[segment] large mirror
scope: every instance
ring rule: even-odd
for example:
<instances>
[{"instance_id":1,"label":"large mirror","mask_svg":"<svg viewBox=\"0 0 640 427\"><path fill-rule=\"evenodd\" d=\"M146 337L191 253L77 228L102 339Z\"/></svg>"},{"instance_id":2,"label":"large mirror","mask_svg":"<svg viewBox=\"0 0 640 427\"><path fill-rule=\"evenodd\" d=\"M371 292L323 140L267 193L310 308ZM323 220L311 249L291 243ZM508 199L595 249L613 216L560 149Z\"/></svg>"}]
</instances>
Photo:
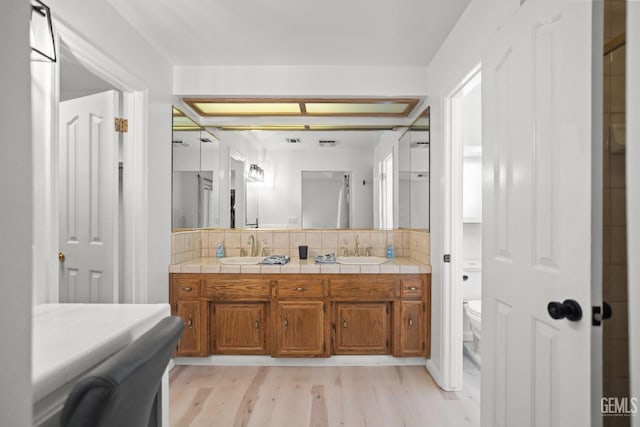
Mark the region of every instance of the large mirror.
<instances>
[{"instance_id":1,"label":"large mirror","mask_svg":"<svg viewBox=\"0 0 640 427\"><path fill-rule=\"evenodd\" d=\"M359 228L390 227L429 229L429 109L425 110L401 136L397 128L383 131L350 130L346 132L327 131L233 130L217 129L211 134L174 108L173 157L173 228ZM399 216L391 224L382 224L379 217L374 221L374 212L380 211L380 203L374 201L380 198L381 175L399 181L396 186L390 181L389 188L398 188L398 195L389 199L392 204L398 203L396 208L388 207ZM398 146L397 157L391 157L397 172L382 175L377 170L377 147L383 139L385 147Z\"/></svg>"},{"instance_id":2,"label":"large mirror","mask_svg":"<svg viewBox=\"0 0 640 427\"><path fill-rule=\"evenodd\" d=\"M398 145L399 167L398 177L399 181L398 193L398 228L429 229L430 223L430 111L428 107L416 120L401 137Z\"/></svg>"}]
</instances>

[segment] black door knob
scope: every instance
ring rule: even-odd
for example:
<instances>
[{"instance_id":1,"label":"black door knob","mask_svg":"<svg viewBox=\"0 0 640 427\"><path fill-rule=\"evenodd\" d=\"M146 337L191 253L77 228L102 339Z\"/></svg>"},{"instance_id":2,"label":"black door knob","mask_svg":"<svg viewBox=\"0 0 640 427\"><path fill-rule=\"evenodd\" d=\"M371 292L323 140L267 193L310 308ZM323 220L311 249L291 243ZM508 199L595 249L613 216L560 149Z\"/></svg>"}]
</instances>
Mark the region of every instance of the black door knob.
<instances>
[{"instance_id":1,"label":"black door knob","mask_svg":"<svg viewBox=\"0 0 640 427\"><path fill-rule=\"evenodd\" d=\"M571 321L579 321L582 317L582 311L580 306L578 302L571 299L567 299L561 303L556 301L549 302L547 308L549 315L554 319L559 319L566 318Z\"/></svg>"}]
</instances>

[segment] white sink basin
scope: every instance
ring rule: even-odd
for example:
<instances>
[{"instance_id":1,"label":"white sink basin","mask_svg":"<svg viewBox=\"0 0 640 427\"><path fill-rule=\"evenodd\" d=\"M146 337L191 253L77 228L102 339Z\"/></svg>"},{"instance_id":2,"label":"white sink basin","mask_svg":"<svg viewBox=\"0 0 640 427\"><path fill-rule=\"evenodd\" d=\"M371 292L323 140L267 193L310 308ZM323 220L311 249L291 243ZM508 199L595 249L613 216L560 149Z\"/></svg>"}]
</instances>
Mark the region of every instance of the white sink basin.
<instances>
[{"instance_id":1,"label":"white sink basin","mask_svg":"<svg viewBox=\"0 0 640 427\"><path fill-rule=\"evenodd\" d=\"M337 261L339 264L356 265L377 265L382 264L390 260L384 257L372 256L358 256L360 257L352 256L343 256L341 257L337 257Z\"/></svg>"},{"instance_id":2,"label":"white sink basin","mask_svg":"<svg viewBox=\"0 0 640 427\"><path fill-rule=\"evenodd\" d=\"M259 264L263 261L265 257L241 257L238 256L234 257L227 257L219 258L219 263L226 265L255 265Z\"/></svg>"}]
</instances>

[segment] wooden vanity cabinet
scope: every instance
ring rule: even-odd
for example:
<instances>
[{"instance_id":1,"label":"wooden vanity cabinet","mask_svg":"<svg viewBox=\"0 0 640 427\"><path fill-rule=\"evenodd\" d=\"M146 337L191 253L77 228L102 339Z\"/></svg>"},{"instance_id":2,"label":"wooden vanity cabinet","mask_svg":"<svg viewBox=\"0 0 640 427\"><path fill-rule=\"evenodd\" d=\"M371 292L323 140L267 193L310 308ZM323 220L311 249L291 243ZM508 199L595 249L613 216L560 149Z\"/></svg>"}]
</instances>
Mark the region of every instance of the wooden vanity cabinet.
<instances>
[{"instance_id":1,"label":"wooden vanity cabinet","mask_svg":"<svg viewBox=\"0 0 640 427\"><path fill-rule=\"evenodd\" d=\"M333 334L333 354L391 354L390 329L391 329L390 302L361 303L345 302L336 302L334 310L334 316L332 324Z\"/></svg>"},{"instance_id":2,"label":"wooden vanity cabinet","mask_svg":"<svg viewBox=\"0 0 640 427\"><path fill-rule=\"evenodd\" d=\"M269 305L272 281L268 275L204 274L203 279L203 296L210 300L209 305L209 349L211 354L269 354L269 342L268 338L269 324Z\"/></svg>"},{"instance_id":3,"label":"wooden vanity cabinet","mask_svg":"<svg viewBox=\"0 0 640 427\"><path fill-rule=\"evenodd\" d=\"M415 276L401 279L400 294L400 300L396 302L394 319L395 329L394 356L422 356L429 357L430 351L430 337L427 323L430 316L429 304L430 290L429 276Z\"/></svg>"},{"instance_id":4,"label":"wooden vanity cabinet","mask_svg":"<svg viewBox=\"0 0 640 427\"><path fill-rule=\"evenodd\" d=\"M207 356L211 354L269 354L274 357L327 357L331 354L389 354L399 357L409 356L430 357L430 275L426 274L205 274L171 273L170 278L170 300L172 313L181 317L185 325L185 330L178 345L177 356Z\"/></svg>"},{"instance_id":5,"label":"wooden vanity cabinet","mask_svg":"<svg viewBox=\"0 0 640 427\"><path fill-rule=\"evenodd\" d=\"M200 301L201 281L199 275L187 274L175 274L171 276L170 287L170 292L171 310L172 314L182 317L184 325L184 331L177 347L176 356L206 356L208 351L206 344L206 327L204 327L207 317L207 304Z\"/></svg>"},{"instance_id":6,"label":"wooden vanity cabinet","mask_svg":"<svg viewBox=\"0 0 640 427\"><path fill-rule=\"evenodd\" d=\"M324 300L325 292L325 281L311 277L291 275L279 278L273 282L272 295L272 357L329 357L329 349L327 345L329 328L329 316L327 312L327 305Z\"/></svg>"},{"instance_id":7,"label":"wooden vanity cabinet","mask_svg":"<svg viewBox=\"0 0 640 427\"><path fill-rule=\"evenodd\" d=\"M268 354L267 343L267 303L257 302L247 303L211 303L210 321L211 353L216 354Z\"/></svg>"}]
</instances>

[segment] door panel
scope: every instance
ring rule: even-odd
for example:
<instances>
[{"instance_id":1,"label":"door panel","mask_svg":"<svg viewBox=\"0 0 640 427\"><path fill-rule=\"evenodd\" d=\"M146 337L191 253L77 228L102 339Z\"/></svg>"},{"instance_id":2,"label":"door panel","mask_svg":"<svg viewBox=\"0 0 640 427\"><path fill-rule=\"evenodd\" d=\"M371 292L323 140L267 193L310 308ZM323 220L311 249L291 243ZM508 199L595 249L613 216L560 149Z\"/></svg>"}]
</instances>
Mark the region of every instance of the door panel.
<instances>
[{"instance_id":1,"label":"door panel","mask_svg":"<svg viewBox=\"0 0 640 427\"><path fill-rule=\"evenodd\" d=\"M335 354L390 354L390 310L388 301L380 303L336 303L335 310L334 340Z\"/></svg>"},{"instance_id":2,"label":"door panel","mask_svg":"<svg viewBox=\"0 0 640 427\"><path fill-rule=\"evenodd\" d=\"M118 103L118 93L110 91L60 103L59 166L59 224L60 252L65 255L60 265L60 302L117 302L117 276L114 272L116 265L114 254L116 230L115 217L117 202L117 136L113 127L114 116Z\"/></svg>"},{"instance_id":3,"label":"door panel","mask_svg":"<svg viewBox=\"0 0 640 427\"><path fill-rule=\"evenodd\" d=\"M220 303L213 305L211 320L212 345L211 352L218 354L267 354L266 339L266 303Z\"/></svg>"},{"instance_id":4,"label":"door panel","mask_svg":"<svg viewBox=\"0 0 640 427\"><path fill-rule=\"evenodd\" d=\"M484 147L483 268L483 342L481 346L483 365L482 415L483 425L510 426L590 425L591 389L591 326L589 317L591 302L592 203L598 203L592 196L592 115L601 106L592 99L592 65L599 59L592 54L592 43L602 43L602 37L592 33L593 2L536 1L528 0L492 38L483 53L483 141ZM547 312L548 302L574 299L582 306L583 316L580 321L553 320Z\"/></svg>"}]
</instances>

